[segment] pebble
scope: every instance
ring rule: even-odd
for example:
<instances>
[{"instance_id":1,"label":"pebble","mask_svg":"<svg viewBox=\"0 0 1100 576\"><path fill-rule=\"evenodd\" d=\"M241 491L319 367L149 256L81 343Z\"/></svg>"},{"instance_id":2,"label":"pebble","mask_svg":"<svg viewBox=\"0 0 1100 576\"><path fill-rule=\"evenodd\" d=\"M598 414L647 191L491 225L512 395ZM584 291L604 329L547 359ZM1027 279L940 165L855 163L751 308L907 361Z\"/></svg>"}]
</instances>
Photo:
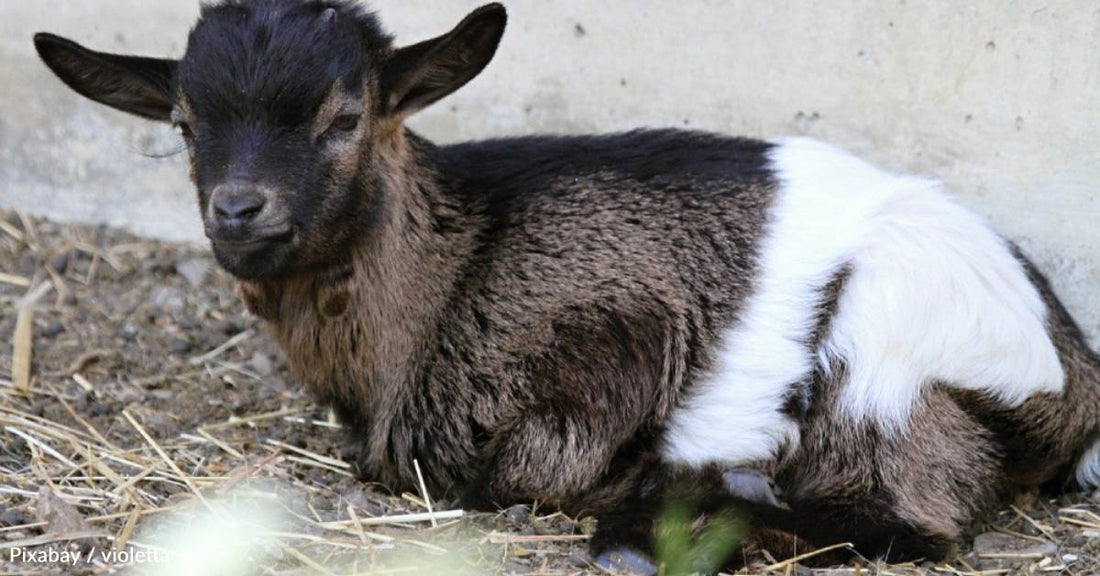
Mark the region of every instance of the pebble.
<instances>
[{"instance_id":1,"label":"pebble","mask_svg":"<svg viewBox=\"0 0 1100 576\"><path fill-rule=\"evenodd\" d=\"M66 251L55 254L49 261L49 266L56 274L64 274L69 265L70 257L70 251Z\"/></svg>"},{"instance_id":2,"label":"pebble","mask_svg":"<svg viewBox=\"0 0 1100 576\"><path fill-rule=\"evenodd\" d=\"M101 416L110 415L116 413L119 409L116 405L109 403L96 401L90 404L90 408L89 413L94 416Z\"/></svg>"},{"instance_id":3,"label":"pebble","mask_svg":"<svg viewBox=\"0 0 1100 576\"><path fill-rule=\"evenodd\" d=\"M1061 559L1065 562L1075 562L1079 559L1078 555L1074 554L1064 554Z\"/></svg>"},{"instance_id":4,"label":"pebble","mask_svg":"<svg viewBox=\"0 0 1100 576\"><path fill-rule=\"evenodd\" d=\"M169 439L174 438L180 433L180 428L173 418L161 412L150 411L142 414L143 423L147 430L155 437L163 439Z\"/></svg>"},{"instance_id":5,"label":"pebble","mask_svg":"<svg viewBox=\"0 0 1100 576\"><path fill-rule=\"evenodd\" d=\"M167 402L173 400L177 394L173 390L167 389L157 389L155 390L148 391L147 396L153 399L163 402Z\"/></svg>"},{"instance_id":6,"label":"pebble","mask_svg":"<svg viewBox=\"0 0 1100 576\"><path fill-rule=\"evenodd\" d=\"M185 354L191 351L192 347L191 341L183 337L173 337L170 343L170 347L173 353L180 354Z\"/></svg>"},{"instance_id":7,"label":"pebble","mask_svg":"<svg viewBox=\"0 0 1100 576\"><path fill-rule=\"evenodd\" d=\"M1023 558L1029 556L1047 556L1056 554L1058 550L1057 544L1023 539L1006 534L994 532L979 534L974 540L973 551L979 555L988 555L1009 554Z\"/></svg>"},{"instance_id":8,"label":"pebble","mask_svg":"<svg viewBox=\"0 0 1100 576\"><path fill-rule=\"evenodd\" d=\"M84 393L80 393L75 395L73 402L73 407L78 411L85 412L91 399L93 393L88 392Z\"/></svg>"},{"instance_id":9,"label":"pebble","mask_svg":"<svg viewBox=\"0 0 1100 576\"><path fill-rule=\"evenodd\" d=\"M241 326L237 323L231 320L224 320L214 323L214 330L225 335L235 335L242 331Z\"/></svg>"},{"instance_id":10,"label":"pebble","mask_svg":"<svg viewBox=\"0 0 1100 576\"><path fill-rule=\"evenodd\" d=\"M511 522L518 524L526 523L529 518L530 512L526 506L521 505L516 505L504 510L505 517Z\"/></svg>"},{"instance_id":11,"label":"pebble","mask_svg":"<svg viewBox=\"0 0 1100 576\"><path fill-rule=\"evenodd\" d=\"M150 302L157 307L172 310L180 310L184 308L185 304L185 299L183 291L176 287L172 286L160 286L155 288L150 298Z\"/></svg>"},{"instance_id":12,"label":"pebble","mask_svg":"<svg viewBox=\"0 0 1100 576\"><path fill-rule=\"evenodd\" d=\"M40 335L45 338L53 338L65 331L65 326L61 321L54 319L47 321L40 331Z\"/></svg>"},{"instance_id":13,"label":"pebble","mask_svg":"<svg viewBox=\"0 0 1100 576\"><path fill-rule=\"evenodd\" d=\"M300 448L307 448L307 439L304 433L297 432L292 434L286 438L285 443Z\"/></svg>"},{"instance_id":14,"label":"pebble","mask_svg":"<svg viewBox=\"0 0 1100 576\"><path fill-rule=\"evenodd\" d=\"M579 568L588 568L592 561L592 557L586 550L578 548L568 557L568 562L572 565Z\"/></svg>"},{"instance_id":15,"label":"pebble","mask_svg":"<svg viewBox=\"0 0 1100 576\"><path fill-rule=\"evenodd\" d=\"M18 526L30 523L27 514L21 510L13 508L9 508L2 513L0 513L0 525L7 527L14 526Z\"/></svg>"},{"instance_id":16,"label":"pebble","mask_svg":"<svg viewBox=\"0 0 1100 576\"><path fill-rule=\"evenodd\" d=\"M140 330L132 324L128 323L123 326L122 333L123 336L126 340L131 341L135 340Z\"/></svg>"},{"instance_id":17,"label":"pebble","mask_svg":"<svg viewBox=\"0 0 1100 576\"><path fill-rule=\"evenodd\" d=\"M187 280L188 284L193 288L198 288L203 284L211 268L211 263L209 259L203 258L192 258L175 263L176 271Z\"/></svg>"},{"instance_id":18,"label":"pebble","mask_svg":"<svg viewBox=\"0 0 1100 576\"><path fill-rule=\"evenodd\" d=\"M253 369L262 376L270 375L274 370L273 362L269 356L261 352L255 352L250 359L250 363Z\"/></svg>"},{"instance_id":19,"label":"pebble","mask_svg":"<svg viewBox=\"0 0 1100 576\"><path fill-rule=\"evenodd\" d=\"M29 411L32 415L40 417L44 416L46 405L46 401L38 401L31 405Z\"/></svg>"}]
</instances>

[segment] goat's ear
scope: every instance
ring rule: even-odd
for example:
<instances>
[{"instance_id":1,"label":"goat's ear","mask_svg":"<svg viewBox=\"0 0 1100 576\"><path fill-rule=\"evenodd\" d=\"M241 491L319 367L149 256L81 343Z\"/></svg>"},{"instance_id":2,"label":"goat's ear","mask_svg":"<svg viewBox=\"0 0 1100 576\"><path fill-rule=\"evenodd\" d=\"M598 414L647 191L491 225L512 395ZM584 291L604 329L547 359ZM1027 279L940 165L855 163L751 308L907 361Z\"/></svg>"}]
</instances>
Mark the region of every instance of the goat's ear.
<instances>
[{"instance_id":1,"label":"goat's ear","mask_svg":"<svg viewBox=\"0 0 1100 576\"><path fill-rule=\"evenodd\" d=\"M109 54L93 51L67 39L47 33L39 33L34 36L34 44L41 59L65 84L78 93L88 98L119 110L157 121L169 121L172 108L173 85L177 64L176 60Z\"/></svg>"},{"instance_id":2,"label":"goat's ear","mask_svg":"<svg viewBox=\"0 0 1100 576\"><path fill-rule=\"evenodd\" d=\"M504 31L507 19L506 9L500 4L495 3L480 7L467 16L450 32L442 36L400 49L394 52L384 66L381 83L385 115L401 117L407 116L429 105L463 86L484 69L493 57Z\"/></svg>"}]
</instances>

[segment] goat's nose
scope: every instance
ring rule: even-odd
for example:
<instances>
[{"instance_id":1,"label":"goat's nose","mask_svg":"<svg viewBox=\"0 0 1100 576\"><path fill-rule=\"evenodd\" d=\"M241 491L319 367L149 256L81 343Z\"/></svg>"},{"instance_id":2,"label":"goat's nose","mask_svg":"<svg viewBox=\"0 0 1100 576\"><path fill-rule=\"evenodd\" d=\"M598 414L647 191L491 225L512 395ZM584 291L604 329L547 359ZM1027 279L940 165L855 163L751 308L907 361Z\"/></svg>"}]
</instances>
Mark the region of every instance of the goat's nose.
<instances>
[{"instance_id":1,"label":"goat's nose","mask_svg":"<svg viewBox=\"0 0 1100 576\"><path fill-rule=\"evenodd\" d=\"M265 197L256 187L232 186L217 188L213 195L213 207L215 215L219 223L228 226L239 226L247 223L260 214L265 204Z\"/></svg>"}]
</instances>

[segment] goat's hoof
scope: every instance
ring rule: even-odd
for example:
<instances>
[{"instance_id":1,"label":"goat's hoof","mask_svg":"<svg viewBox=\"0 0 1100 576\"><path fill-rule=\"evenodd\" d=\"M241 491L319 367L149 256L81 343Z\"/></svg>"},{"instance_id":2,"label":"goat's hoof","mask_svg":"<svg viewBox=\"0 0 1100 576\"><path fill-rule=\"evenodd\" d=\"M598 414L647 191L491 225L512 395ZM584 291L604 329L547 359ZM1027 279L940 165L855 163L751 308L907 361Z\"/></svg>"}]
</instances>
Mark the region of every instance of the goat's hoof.
<instances>
[{"instance_id":1,"label":"goat's hoof","mask_svg":"<svg viewBox=\"0 0 1100 576\"><path fill-rule=\"evenodd\" d=\"M765 477L757 471L746 469L735 469L724 472L723 477L727 488L732 495L750 502L778 507L779 503Z\"/></svg>"},{"instance_id":2,"label":"goat's hoof","mask_svg":"<svg viewBox=\"0 0 1100 576\"><path fill-rule=\"evenodd\" d=\"M615 574L631 574L643 576L655 576L658 572L658 568L646 555L629 548L616 548L605 551L597 556L594 563L601 568Z\"/></svg>"}]
</instances>

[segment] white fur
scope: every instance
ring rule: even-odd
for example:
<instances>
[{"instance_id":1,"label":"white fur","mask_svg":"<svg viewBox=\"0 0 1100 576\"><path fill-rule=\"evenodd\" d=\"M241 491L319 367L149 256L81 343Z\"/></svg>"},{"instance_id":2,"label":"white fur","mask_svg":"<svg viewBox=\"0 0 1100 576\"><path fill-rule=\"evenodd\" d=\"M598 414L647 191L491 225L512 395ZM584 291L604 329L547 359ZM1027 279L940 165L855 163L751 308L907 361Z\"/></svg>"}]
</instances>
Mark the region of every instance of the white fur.
<instances>
[{"instance_id":1,"label":"white fur","mask_svg":"<svg viewBox=\"0 0 1100 576\"><path fill-rule=\"evenodd\" d=\"M1096 442L1082 455L1078 462L1075 475L1078 483L1084 488L1093 489L1100 488L1100 442Z\"/></svg>"},{"instance_id":2,"label":"white fur","mask_svg":"<svg viewBox=\"0 0 1100 576\"><path fill-rule=\"evenodd\" d=\"M762 243L760 278L741 318L725 335L712 376L698 383L695 393L672 417L664 452L671 461L697 465L708 461L743 463L772 456L784 443L797 444L797 427L782 411L784 400L795 384L806 379L817 362L827 367L830 359L843 360L850 374L841 398L844 411L854 419L874 419L887 431L903 430L922 387L934 381L986 393L1008 406L1017 406L1033 393L1062 390L1064 375L1054 347L1045 330L1046 306L1005 244L980 219L953 203L934 182L887 174L835 148L805 138L779 141L770 159L781 184ZM823 287L845 266L851 267L827 339L816 353L806 347L817 318Z\"/></svg>"}]
</instances>

